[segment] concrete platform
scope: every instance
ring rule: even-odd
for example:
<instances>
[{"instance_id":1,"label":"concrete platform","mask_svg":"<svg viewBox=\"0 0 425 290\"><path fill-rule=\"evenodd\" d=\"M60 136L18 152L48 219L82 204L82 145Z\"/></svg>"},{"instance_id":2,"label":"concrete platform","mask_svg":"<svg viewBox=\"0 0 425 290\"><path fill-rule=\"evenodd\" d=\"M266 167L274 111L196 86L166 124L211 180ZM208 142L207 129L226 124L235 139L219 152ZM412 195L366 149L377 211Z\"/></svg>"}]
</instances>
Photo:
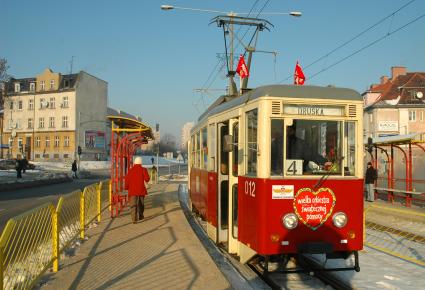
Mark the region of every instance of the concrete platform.
<instances>
[{"instance_id":1,"label":"concrete platform","mask_svg":"<svg viewBox=\"0 0 425 290\"><path fill-rule=\"evenodd\" d=\"M98 226L87 231L88 240L76 249L75 255L65 258L61 263L61 268L59 272L45 275L42 279L42 284L36 287L43 290L52 289L232 289L229 283L211 259L209 255L190 227L179 204L177 192L178 184L168 183L161 183L154 186L149 190L150 194L146 199L145 212L145 220L136 224L132 224L128 209L118 218L111 219L108 211L104 213L102 221Z\"/></svg>"}]
</instances>

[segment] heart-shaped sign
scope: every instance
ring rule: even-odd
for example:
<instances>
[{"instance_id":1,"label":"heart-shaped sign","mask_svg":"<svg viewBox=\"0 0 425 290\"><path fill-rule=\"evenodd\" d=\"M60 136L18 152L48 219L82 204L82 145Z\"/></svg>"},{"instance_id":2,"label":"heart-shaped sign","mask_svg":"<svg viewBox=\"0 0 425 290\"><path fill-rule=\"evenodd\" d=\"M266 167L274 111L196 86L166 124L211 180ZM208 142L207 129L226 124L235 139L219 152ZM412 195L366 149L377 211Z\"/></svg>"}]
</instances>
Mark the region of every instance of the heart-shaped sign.
<instances>
[{"instance_id":1,"label":"heart-shaped sign","mask_svg":"<svg viewBox=\"0 0 425 290\"><path fill-rule=\"evenodd\" d=\"M328 188L321 188L315 192L309 188L303 188L299 190L294 198L293 205L295 212L300 220L307 226L313 230L315 230L318 228L328 219L332 212L336 202L335 196L332 190Z\"/></svg>"}]
</instances>

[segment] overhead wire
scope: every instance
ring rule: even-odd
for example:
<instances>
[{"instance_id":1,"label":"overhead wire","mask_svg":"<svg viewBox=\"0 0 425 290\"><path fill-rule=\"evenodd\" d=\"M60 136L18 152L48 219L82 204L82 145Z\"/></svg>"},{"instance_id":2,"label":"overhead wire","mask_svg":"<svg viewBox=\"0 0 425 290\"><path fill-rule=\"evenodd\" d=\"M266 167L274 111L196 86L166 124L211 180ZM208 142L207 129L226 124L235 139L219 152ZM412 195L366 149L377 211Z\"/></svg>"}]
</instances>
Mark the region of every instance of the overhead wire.
<instances>
[{"instance_id":1,"label":"overhead wire","mask_svg":"<svg viewBox=\"0 0 425 290\"><path fill-rule=\"evenodd\" d=\"M368 27L345 42L333 49L309 64L305 66L303 66L304 70L307 69L322 60L328 57L335 52L344 47L369 31L377 26L382 23L389 18L392 17L392 21L395 14L396 14L417 0L411 0L399 8L383 18L379 20L375 23ZM293 77L291 73L288 77L280 81L279 83L282 83ZM391 29L391 26L388 28ZM392 26L392 22L391 20L391 24ZM311 79L311 77L308 78Z\"/></svg>"},{"instance_id":2,"label":"overhead wire","mask_svg":"<svg viewBox=\"0 0 425 290\"><path fill-rule=\"evenodd\" d=\"M311 79L313 78L319 74L335 66L353 56L370 47L397 32L403 29L417 21L424 17L425 17L425 14L422 14L409 22L393 31L388 33L381 37L375 40L355 51L349 55L337 61L325 68L314 74L307 79Z\"/></svg>"}]
</instances>

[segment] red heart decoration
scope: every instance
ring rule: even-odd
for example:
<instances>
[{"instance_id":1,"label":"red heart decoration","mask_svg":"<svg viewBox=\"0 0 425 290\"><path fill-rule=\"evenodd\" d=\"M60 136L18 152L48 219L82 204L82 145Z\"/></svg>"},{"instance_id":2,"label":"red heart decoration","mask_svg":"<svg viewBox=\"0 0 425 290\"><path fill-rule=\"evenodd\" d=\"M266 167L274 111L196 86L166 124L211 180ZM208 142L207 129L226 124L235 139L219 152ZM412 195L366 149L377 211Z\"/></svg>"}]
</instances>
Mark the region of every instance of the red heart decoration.
<instances>
[{"instance_id":1,"label":"red heart decoration","mask_svg":"<svg viewBox=\"0 0 425 290\"><path fill-rule=\"evenodd\" d=\"M293 205L295 212L300 220L307 226L313 230L315 230L318 228L328 219L332 212L336 202L335 196L332 190L328 188L321 188L315 192L309 188L303 188L298 191L293 201Z\"/></svg>"}]
</instances>

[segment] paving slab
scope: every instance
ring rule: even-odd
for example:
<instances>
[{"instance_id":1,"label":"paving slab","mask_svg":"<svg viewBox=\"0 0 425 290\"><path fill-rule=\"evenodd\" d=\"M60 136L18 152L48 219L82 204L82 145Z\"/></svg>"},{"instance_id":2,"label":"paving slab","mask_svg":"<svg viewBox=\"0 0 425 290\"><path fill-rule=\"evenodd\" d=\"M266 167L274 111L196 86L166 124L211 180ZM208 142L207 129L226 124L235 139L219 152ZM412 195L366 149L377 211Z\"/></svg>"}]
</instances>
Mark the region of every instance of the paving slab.
<instances>
[{"instance_id":1,"label":"paving slab","mask_svg":"<svg viewBox=\"0 0 425 290\"><path fill-rule=\"evenodd\" d=\"M37 287L44 290L51 289L231 289L230 284L213 262L205 249L192 230L185 217L178 200L178 184L166 183L160 183L151 188L145 204L145 220L136 224L132 224L128 208L124 211L120 217L111 219L106 211L102 216L103 220L98 226L87 231L88 240L76 249L74 256L62 259L60 272L46 274L42 280L42 284Z\"/></svg>"}]
</instances>

